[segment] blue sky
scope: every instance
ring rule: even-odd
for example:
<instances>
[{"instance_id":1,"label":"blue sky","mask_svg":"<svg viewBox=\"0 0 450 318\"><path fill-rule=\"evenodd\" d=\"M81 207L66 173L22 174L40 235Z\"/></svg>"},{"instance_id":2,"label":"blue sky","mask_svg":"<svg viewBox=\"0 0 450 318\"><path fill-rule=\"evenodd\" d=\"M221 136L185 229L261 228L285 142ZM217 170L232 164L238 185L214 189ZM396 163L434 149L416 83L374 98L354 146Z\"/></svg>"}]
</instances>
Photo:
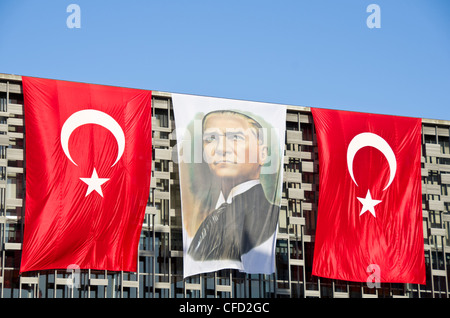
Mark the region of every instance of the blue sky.
<instances>
[{"instance_id":1,"label":"blue sky","mask_svg":"<svg viewBox=\"0 0 450 318\"><path fill-rule=\"evenodd\" d=\"M57 79L226 98L407 116L450 120L450 1L446 0L283 0L279 1L255 0L188 0L131 0L127 1L79 0L0 0L0 73L7 73ZM81 29L71 29L66 26L67 6L73 2L81 7ZM371 29L366 26L367 6L373 3L379 5L381 12L381 29Z\"/></svg>"}]
</instances>

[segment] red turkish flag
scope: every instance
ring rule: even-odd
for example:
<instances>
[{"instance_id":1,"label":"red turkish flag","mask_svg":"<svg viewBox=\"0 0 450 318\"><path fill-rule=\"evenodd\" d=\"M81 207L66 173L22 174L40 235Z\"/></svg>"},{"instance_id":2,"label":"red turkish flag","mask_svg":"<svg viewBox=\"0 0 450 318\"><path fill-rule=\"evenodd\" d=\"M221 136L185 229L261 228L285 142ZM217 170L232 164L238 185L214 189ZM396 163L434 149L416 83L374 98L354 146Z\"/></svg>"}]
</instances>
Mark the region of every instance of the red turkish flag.
<instances>
[{"instance_id":1,"label":"red turkish flag","mask_svg":"<svg viewBox=\"0 0 450 318\"><path fill-rule=\"evenodd\" d=\"M318 143L319 157L319 190L317 223L312 275L349 281L368 282L392 282L425 284L425 270L422 216L421 169L421 119L382 115L319 109L312 109Z\"/></svg>"},{"instance_id":2,"label":"red turkish flag","mask_svg":"<svg viewBox=\"0 0 450 318\"><path fill-rule=\"evenodd\" d=\"M35 78L23 77L26 153L26 189L24 238L20 271L76 268L121 271L137 271L138 246L146 205L149 195L151 171L151 91Z\"/></svg>"}]
</instances>

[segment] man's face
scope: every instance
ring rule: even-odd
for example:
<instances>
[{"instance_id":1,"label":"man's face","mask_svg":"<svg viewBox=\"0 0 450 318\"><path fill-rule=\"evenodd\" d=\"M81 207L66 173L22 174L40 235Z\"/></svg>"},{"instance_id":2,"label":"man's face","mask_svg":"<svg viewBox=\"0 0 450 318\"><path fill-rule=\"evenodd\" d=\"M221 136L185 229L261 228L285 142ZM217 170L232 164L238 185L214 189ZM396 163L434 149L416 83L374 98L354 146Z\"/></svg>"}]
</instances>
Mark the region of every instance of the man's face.
<instances>
[{"instance_id":1,"label":"man's face","mask_svg":"<svg viewBox=\"0 0 450 318\"><path fill-rule=\"evenodd\" d=\"M257 130L249 123L249 119L237 114L227 113L210 114L205 121L203 137L204 155L205 159L209 164L210 170L219 177L233 179L236 184L246 181L259 178L260 168L264 161L267 154L267 147L259 144L257 134Z\"/></svg>"}]
</instances>

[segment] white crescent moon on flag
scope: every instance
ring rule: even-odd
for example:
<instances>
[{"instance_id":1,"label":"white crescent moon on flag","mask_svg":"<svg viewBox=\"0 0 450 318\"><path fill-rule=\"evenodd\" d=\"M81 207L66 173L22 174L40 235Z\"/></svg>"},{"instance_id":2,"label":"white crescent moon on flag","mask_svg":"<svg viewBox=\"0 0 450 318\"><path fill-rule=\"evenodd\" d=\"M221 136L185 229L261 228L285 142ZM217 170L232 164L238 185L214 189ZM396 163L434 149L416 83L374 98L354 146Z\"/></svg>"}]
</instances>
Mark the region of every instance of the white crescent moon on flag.
<instances>
[{"instance_id":1,"label":"white crescent moon on flag","mask_svg":"<svg viewBox=\"0 0 450 318\"><path fill-rule=\"evenodd\" d=\"M375 134L366 132L359 134L352 139L348 147L347 152L347 162L348 170L352 179L356 185L358 185L354 178L353 169L353 160L356 154L361 148L369 146L377 149L383 153L387 160L390 168L390 174L389 181L383 191L387 189L390 185L394 179L397 167L396 157L392 149L388 143L381 137Z\"/></svg>"},{"instance_id":2,"label":"white crescent moon on flag","mask_svg":"<svg viewBox=\"0 0 450 318\"><path fill-rule=\"evenodd\" d=\"M88 124L97 124L109 130L114 136L118 145L118 154L113 166L118 162L123 154L125 147L125 136L123 131L119 124L109 115L100 111L91 109L87 109L73 113L65 122L61 130L61 145L65 154L72 163L78 166L71 157L69 150L69 139L73 131L80 126Z\"/></svg>"}]
</instances>

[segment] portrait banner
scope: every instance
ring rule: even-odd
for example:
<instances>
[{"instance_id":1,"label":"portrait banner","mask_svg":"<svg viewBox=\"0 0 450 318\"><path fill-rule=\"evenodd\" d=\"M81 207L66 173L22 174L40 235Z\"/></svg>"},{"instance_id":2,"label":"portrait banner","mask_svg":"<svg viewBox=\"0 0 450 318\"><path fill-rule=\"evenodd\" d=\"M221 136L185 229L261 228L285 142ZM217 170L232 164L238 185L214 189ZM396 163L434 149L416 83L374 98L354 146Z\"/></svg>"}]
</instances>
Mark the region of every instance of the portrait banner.
<instances>
[{"instance_id":1,"label":"portrait banner","mask_svg":"<svg viewBox=\"0 0 450 318\"><path fill-rule=\"evenodd\" d=\"M275 272L275 247L281 199L286 112L286 106L282 105L178 94L172 94L177 143L175 159L179 166L183 233L184 277L229 268L248 273L256 273L269 274Z\"/></svg>"}]
</instances>

